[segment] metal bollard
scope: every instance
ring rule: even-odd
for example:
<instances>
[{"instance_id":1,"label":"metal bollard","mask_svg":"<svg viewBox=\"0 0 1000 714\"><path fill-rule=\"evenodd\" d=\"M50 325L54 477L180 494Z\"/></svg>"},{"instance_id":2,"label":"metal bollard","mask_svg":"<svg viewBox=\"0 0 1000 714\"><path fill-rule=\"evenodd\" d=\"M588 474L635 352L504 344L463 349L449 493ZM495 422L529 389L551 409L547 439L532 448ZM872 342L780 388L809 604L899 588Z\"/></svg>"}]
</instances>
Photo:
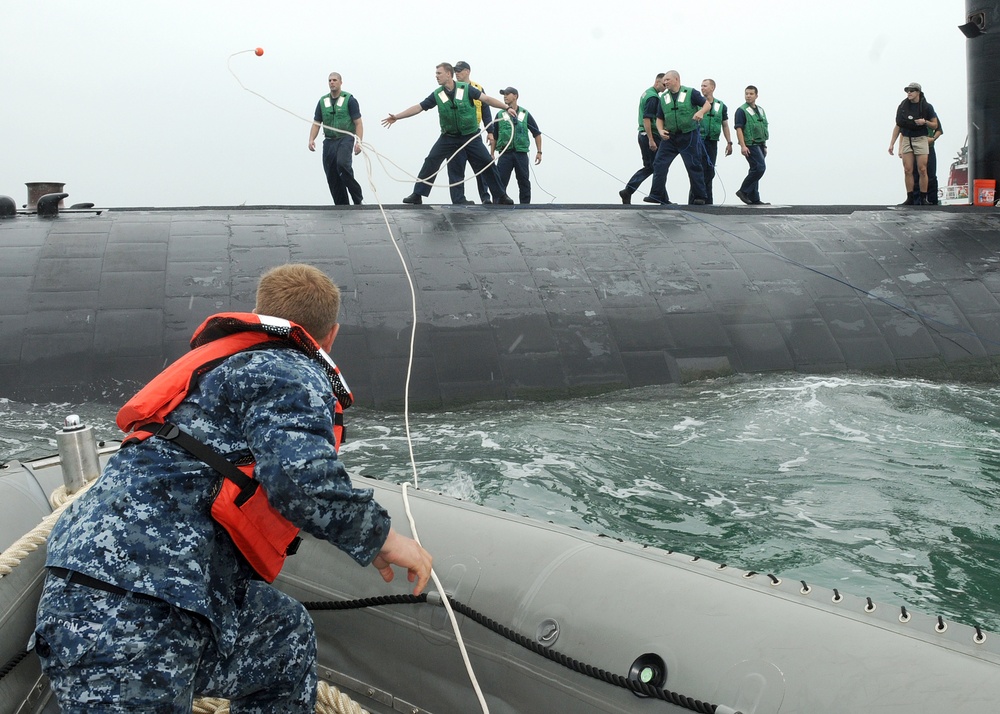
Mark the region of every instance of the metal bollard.
<instances>
[{"instance_id":1,"label":"metal bollard","mask_svg":"<svg viewBox=\"0 0 1000 714\"><path fill-rule=\"evenodd\" d=\"M78 415L72 414L65 418L63 428L56 433L57 447L62 466L64 482L68 494L72 494L81 489L87 482L100 476L100 466L96 440L91 428L82 423Z\"/></svg>"}]
</instances>

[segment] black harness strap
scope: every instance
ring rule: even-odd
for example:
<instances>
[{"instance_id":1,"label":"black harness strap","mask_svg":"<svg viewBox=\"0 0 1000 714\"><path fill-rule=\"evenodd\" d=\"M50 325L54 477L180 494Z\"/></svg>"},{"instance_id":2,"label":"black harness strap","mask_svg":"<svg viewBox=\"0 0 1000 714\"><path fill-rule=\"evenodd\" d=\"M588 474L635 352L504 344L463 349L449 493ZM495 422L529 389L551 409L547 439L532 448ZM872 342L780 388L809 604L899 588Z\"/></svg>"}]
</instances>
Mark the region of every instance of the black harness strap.
<instances>
[{"instance_id":1,"label":"black harness strap","mask_svg":"<svg viewBox=\"0 0 1000 714\"><path fill-rule=\"evenodd\" d=\"M241 505L249 499L259 486L259 482L247 476L233 463L207 445L183 431L174 424L167 422L161 424L153 422L141 426L135 431L146 431L159 438L172 442L211 467L223 476L234 482L240 489L240 494L236 501L237 506Z\"/></svg>"}]
</instances>

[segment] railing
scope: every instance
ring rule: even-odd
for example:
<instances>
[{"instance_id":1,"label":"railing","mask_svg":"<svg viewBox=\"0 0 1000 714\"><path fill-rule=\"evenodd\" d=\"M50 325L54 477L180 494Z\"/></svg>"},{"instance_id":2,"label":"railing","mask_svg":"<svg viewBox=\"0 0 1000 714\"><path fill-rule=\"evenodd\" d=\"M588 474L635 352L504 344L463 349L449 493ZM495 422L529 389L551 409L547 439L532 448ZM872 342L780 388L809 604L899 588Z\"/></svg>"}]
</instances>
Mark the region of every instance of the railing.
<instances>
[{"instance_id":1,"label":"railing","mask_svg":"<svg viewBox=\"0 0 1000 714\"><path fill-rule=\"evenodd\" d=\"M947 185L939 190L939 203L943 205L960 205L969 203L969 187L967 183L960 185Z\"/></svg>"}]
</instances>

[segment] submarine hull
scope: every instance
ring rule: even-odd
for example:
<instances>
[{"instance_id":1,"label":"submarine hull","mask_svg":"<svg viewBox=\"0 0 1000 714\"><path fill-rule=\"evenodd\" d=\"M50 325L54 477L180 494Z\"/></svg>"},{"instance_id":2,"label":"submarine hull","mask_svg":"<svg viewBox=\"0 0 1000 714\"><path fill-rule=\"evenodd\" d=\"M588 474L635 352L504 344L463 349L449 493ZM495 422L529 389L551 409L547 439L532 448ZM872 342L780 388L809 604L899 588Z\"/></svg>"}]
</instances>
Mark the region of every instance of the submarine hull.
<instances>
[{"instance_id":1,"label":"submarine hull","mask_svg":"<svg viewBox=\"0 0 1000 714\"><path fill-rule=\"evenodd\" d=\"M415 302L416 323L410 391L411 408L430 409L483 400L558 398L739 373L793 371L804 373L866 372L959 380L995 380L1000 346L1000 257L996 251L998 216L988 209L897 210L875 207L670 210L665 208L532 206L507 209L427 207L295 208L110 209L99 214L60 214L55 220L21 216L0 221L0 379L5 397L23 400L78 398L118 403L183 352L195 327L214 312L253 309L257 279L265 269L288 261L313 263L342 286L341 330L332 352L362 406L395 410L403 406Z\"/></svg>"}]
</instances>

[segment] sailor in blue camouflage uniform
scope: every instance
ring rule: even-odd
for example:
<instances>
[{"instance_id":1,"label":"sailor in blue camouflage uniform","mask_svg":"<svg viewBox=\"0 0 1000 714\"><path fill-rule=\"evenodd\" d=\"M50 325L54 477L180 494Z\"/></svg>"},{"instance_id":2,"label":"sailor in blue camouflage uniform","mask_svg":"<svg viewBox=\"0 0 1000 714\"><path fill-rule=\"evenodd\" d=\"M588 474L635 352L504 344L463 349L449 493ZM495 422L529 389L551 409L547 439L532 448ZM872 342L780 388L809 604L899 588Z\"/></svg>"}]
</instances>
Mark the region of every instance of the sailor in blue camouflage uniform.
<instances>
[{"instance_id":1,"label":"sailor in blue camouflage uniform","mask_svg":"<svg viewBox=\"0 0 1000 714\"><path fill-rule=\"evenodd\" d=\"M33 642L64 714L103 712L190 712L194 695L230 698L233 714L252 712L313 713L316 699L316 639L312 620L301 604L257 578L224 529L209 515L219 475L202 462L164 439L150 438L117 451L98 481L69 507L53 529L48 547L47 574ZM293 348L239 351L203 376L169 419L234 462L251 455L257 460L254 473L275 509L295 525L337 546L361 565L374 564L388 582L393 564L406 568L418 594L430 576L431 556L412 540L397 533L370 490L355 489L337 456L332 432L334 399L329 378L315 360ZM261 303L266 284L284 294L286 303L307 304L335 285L312 266L288 265L273 269L261 279L256 313L279 312L284 308ZM309 320L297 314L279 315L303 325L327 352L337 332L338 292L332 311L333 329L309 328Z\"/></svg>"}]
</instances>

